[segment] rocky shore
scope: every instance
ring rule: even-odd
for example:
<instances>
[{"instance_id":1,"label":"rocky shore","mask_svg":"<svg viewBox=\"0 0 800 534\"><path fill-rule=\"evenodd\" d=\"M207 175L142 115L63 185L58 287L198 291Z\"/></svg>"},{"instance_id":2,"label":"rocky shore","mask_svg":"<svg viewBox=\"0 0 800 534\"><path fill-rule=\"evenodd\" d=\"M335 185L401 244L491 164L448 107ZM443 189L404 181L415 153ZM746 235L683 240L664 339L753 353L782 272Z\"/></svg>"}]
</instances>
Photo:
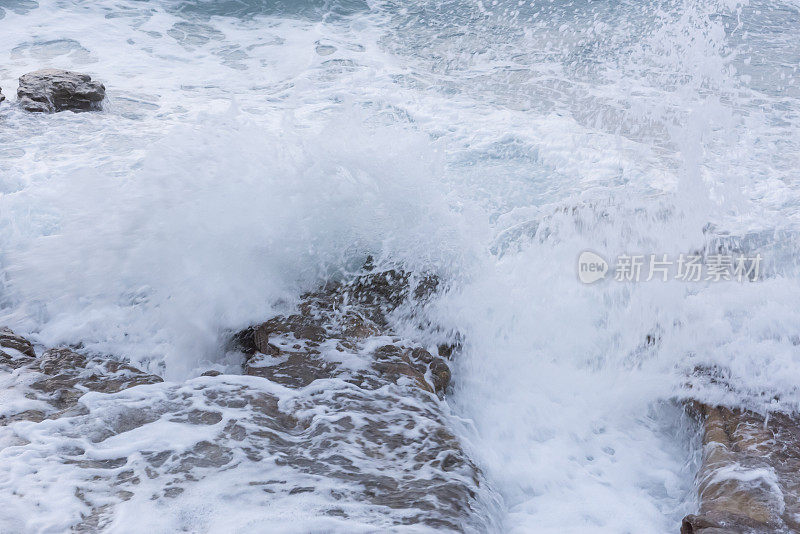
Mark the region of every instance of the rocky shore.
<instances>
[{"instance_id":1,"label":"rocky shore","mask_svg":"<svg viewBox=\"0 0 800 534\"><path fill-rule=\"evenodd\" d=\"M139 509L184 511L187 517L197 515L197 494L215 493L215 502L232 501L228 526L246 527L272 520L276 530L293 516L313 517L321 528L366 532L428 528L442 531L479 532L490 529L492 500L480 473L450 429L446 407L439 399L446 394L450 373L447 361L458 348L446 345L435 351L394 335L386 316L409 298L422 299L435 288L435 278L416 279L398 270L373 271L370 267L348 283L332 284L304 297L296 313L273 318L230 335L229 350L242 356L242 375L209 372L183 383L170 383L110 356L83 354L77 348L36 349L29 341L5 328L0 336L0 382L5 398L0 414L0 504L16 518L18 531L36 530L36 510L67 503L60 529L91 533L118 525L121 518ZM30 470L18 473L21 456ZM187 527L177 515L176 531Z\"/></svg>"},{"instance_id":2,"label":"rocky shore","mask_svg":"<svg viewBox=\"0 0 800 534\"><path fill-rule=\"evenodd\" d=\"M178 506L193 515L196 502L182 497L224 473L235 474L236 484L249 504L260 509L279 505L320 519L320 528L387 529L426 527L454 532L486 531L492 523L494 501L479 470L451 430L445 399L451 377L450 360L458 355L458 345L424 346L393 331L389 318L402 304L423 302L438 289L437 278L394 269L378 269L369 261L360 273L343 282L333 282L303 296L295 311L270 318L229 334L221 352L240 356L241 373L227 375L214 370L182 383L170 383L111 355L89 354L76 347L38 347L6 328L0 328L0 494L0 504L18 518L18 531L36 530L31 511L49 506L40 496L56 494L69 510L59 528L90 533L113 526L122 512L149 500L157 510ZM696 477L700 509L682 520L681 534L733 534L800 532L800 418L795 414L761 414L735 408L690 402L689 407L703 429L702 463ZM29 113L102 110L106 87L85 74L47 68L20 76L16 105ZM737 239L713 235L707 251L727 252L764 237L756 234ZM29 473L17 473L17 460L23 456L33 468ZM646 336L645 346L656 343L656 334ZM285 515L273 514L275 522L287 520ZM537 232L527 226L515 232Z\"/></svg>"},{"instance_id":3,"label":"rocky shore","mask_svg":"<svg viewBox=\"0 0 800 534\"><path fill-rule=\"evenodd\" d=\"M36 519L30 512L44 505L41 495L54 495L71 503L61 525L65 531L94 532L110 528L132 508L177 509L196 514L195 492L226 491L232 494L214 496L223 502L234 494L281 526L293 513L316 517L321 528L351 528L355 531L434 529L438 531L480 532L497 527L491 522L497 505L480 472L451 430L444 399L450 380L449 361L458 355L458 345L441 345L434 350L396 335L388 318L404 303L422 304L438 288L435 276L414 276L397 269L376 270L369 262L358 275L303 296L294 313L279 315L230 334L224 351L241 356L241 375L211 371L182 383L170 383L116 358L64 347L43 350L6 328L0 329L0 384L4 397L0 413L0 503L17 518L19 531L35 530ZM800 531L800 427L797 417L783 414L761 415L747 411L690 403L690 410L703 425L702 465L696 477L701 509L682 521L681 534L784 533ZM22 455L31 471L17 473ZM254 524L245 513L239 524L243 527ZM291 512L269 512L278 505ZM229 477L223 486L214 484L221 477Z\"/></svg>"}]
</instances>

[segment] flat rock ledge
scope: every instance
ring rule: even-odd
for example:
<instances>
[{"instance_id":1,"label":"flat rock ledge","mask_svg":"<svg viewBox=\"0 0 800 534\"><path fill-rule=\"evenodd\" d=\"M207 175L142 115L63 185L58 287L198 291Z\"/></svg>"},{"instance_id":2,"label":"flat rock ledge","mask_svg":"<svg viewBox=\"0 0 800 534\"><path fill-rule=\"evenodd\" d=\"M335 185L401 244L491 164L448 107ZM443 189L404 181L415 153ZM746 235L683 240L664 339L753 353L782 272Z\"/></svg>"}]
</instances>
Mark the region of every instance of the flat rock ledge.
<instances>
[{"instance_id":1,"label":"flat rock ledge","mask_svg":"<svg viewBox=\"0 0 800 534\"><path fill-rule=\"evenodd\" d=\"M89 75L69 71L54 69L45 69L23 75L19 79L19 87L17 93L19 103L22 108L31 112L41 112L50 113L68 110L77 111L85 111L100 110L102 101L105 97L105 88L103 84L93 81Z\"/></svg>"},{"instance_id":2,"label":"flat rock ledge","mask_svg":"<svg viewBox=\"0 0 800 534\"><path fill-rule=\"evenodd\" d=\"M686 516L682 521L681 534L755 534L800 532L800 416L774 413L767 417L749 411L694 403L689 408L701 417L704 432L701 468L697 476L700 505L700 513Z\"/></svg>"},{"instance_id":3,"label":"flat rock ledge","mask_svg":"<svg viewBox=\"0 0 800 534\"><path fill-rule=\"evenodd\" d=\"M491 532L499 502L450 428L444 397L451 376L447 361L458 354L458 345L421 346L392 332L388 315L410 300L425 299L436 287L435 279L415 277L398 270L366 270L348 283L331 284L303 297L296 313L278 316L230 335L228 353L243 356L242 375L211 371L182 383L172 383L108 356L85 354L78 349L56 348L42 351L8 329L0 329L0 382L6 399L0 409L0 507L10 511L0 518L0 530L16 532L36 531L37 517L58 517L52 531L100 533L112 528L118 518L141 514L170 518L171 531L206 531L196 511L196 494L216 504L216 518L224 517L231 531L252 529L253 524L241 510L257 513L265 522L290 531L283 510L300 510L325 532Z\"/></svg>"},{"instance_id":4,"label":"flat rock ledge","mask_svg":"<svg viewBox=\"0 0 800 534\"><path fill-rule=\"evenodd\" d=\"M7 328L0 328L0 372L13 373L22 380L11 386L10 391L18 388L24 401L17 404L21 409L15 410L14 402L2 407L0 414L0 426L7 425L15 421L23 420L39 422L48 419L58 418L74 409L83 395L88 392L115 393L139 385L161 383L162 379L158 376L146 373L128 364L107 357L83 355L66 348L50 349L37 356L31 343Z\"/></svg>"}]
</instances>

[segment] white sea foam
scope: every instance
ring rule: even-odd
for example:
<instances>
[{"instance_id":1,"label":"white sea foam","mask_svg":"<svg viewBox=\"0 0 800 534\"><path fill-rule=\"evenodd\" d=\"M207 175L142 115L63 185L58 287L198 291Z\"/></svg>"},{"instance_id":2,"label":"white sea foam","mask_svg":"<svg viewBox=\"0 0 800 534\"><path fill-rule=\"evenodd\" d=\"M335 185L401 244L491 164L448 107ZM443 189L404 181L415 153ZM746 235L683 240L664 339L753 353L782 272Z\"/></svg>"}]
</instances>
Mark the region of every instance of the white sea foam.
<instances>
[{"instance_id":1,"label":"white sea foam","mask_svg":"<svg viewBox=\"0 0 800 534\"><path fill-rule=\"evenodd\" d=\"M0 111L0 321L46 345L72 343L134 359L174 379L186 378L199 363L218 355L221 331L264 318L280 299L289 302L325 277L358 265L368 253L441 273L450 289L428 310L435 322L461 333L465 346L454 366L454 408L464 420L462 436L507 504L504 530L519 532L662 532L676 529L681 515L693 510L693 429L670 400L686 396L765 409L798 406L798 252L800 139L797 72L799 11L796 3L701 1L598 5L592 2L346 2L297 4L292 10L282 3L101 0L89 3L43 0L4 7L0 24L0 86L11 96L21 73L48 66L86 71L107 84L109 98L104 113L29 116L6 101ZM684 253L703 248L715 231L745 237L746 253L764 252L770 269L761 283L579 283L573 266L580 251L592 249L610 258L623 253ZM282 526L288 531L357 527L294 517ZM179 512L208 518L214 530L226 504L217 501ZM724 380L710 381L692 373L697 366L719 369ZM42 530L59 525L59 506L39 517ZM119 524L139 515L135 499L120 512ZM149 518L155 531L175 526L157 514ZM208 500L200 486L192 503Z\"/></svg>"}]
</instances>

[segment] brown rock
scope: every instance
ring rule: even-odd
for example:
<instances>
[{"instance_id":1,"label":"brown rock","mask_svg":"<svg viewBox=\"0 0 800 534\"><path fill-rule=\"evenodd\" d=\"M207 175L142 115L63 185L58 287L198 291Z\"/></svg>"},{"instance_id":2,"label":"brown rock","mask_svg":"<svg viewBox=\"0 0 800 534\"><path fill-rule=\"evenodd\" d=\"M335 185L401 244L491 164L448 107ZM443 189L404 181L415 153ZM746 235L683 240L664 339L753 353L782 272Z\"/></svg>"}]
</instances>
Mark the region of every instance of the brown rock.
<instances>
[{"instance_id":1,"label":"brown rock","mask_svg":"<svg viewBox=\"0 0 800 534\"><path fill-rule=\"evenodd\" d=\"M246 375L257 376L268 379L273 382L292 388L302 388L319 379L333 378L339 374L335 365L323 360L316 355L308 352L281 352L280 356L286 359L276 363L266 361L262 355L256 355L248 360L243 368Z\"/></svg>"},{"instance_id":2,"label":"brown rock","mask_svg":"<svg viewBox=\"0 0 800 534\"><path fill-rule=\"evenodd\" d=\"M113 393L139 385L157 383L163 381L160 377L146 373L130 365L113 360L98 357L89 359L68 349L50 349L44 353L40 361L35 364L46 377L34 383L31 387L45 394L49 402L61 410L74 405L86 390L108 393Z\"/></svg>"},{"instance_id":3,"label":"brown rock","mask_svg":"<svg viewBox=\"0 0 800 534\"><path fill-rule=\"evenodd\" d=\"M366 339L390 334L386 315L408 299L422 300L429 297L438 286L438 280L432 276L416 277L400 269L378 270L369 259L361 272L347 283L334 282L303 296L295 314L276 316L263 323L246 328L232 336L230 346L250 357L244 364L245 374L267 378L288 387L303 387L318 379L339 378L367 389L376 389L408 377L414 386L427 392L443 394L450 380L450 370L444 360L421 348L411 349L394 344L381 346L370 354L374 360L367 368L354 371L336 361L335 351L325 351L321 345L345 352L360 352ZM330 360L320 352L334 355Z\"/></svg>"},{"instance_id":4,"label":"brown rock","mask_svg":"<svg viewBox=\"0 0 800 534\"><path fill-rule=\"evenodd\" d=\"M451 373L447 364L442 360L437 358L432 362L430 367L434 388L437 393L444 393L444 392L449 384L451 377Z\"/></svg>"},{"instance_id":5,"label":"brown rock","mask_svg":"<svg viewBox=\"0 0 800 534\"><path fill-rule=\"evenodd\" d=\"M258 326L265 336L291 333L298 339L307 340L318 343L324 340L327 336L327 330L320 324L319 320L305 313L286 316L277 316Z\"/></svg>"},{"instance_id":6,"label":"brown rock","mask_svg":"<svg viewBox=\"0 0 800 534\"><path fill-rule=\"evenodd\" d=\"M344 337L353 338L357 340L362 340L374 336L380 335L382 330L372 321L363 315L354 311L350 311L345 316L342 322L343 329L342 333Z\"/></svg>"},{"instance_id":7,"label":"brown rock","mask_svg":"<svg viewBox=\"0 0 800 534\"><path fill-rule=\"evenodd\" d=\"M698 404L694 407L702 417L704 430L702 466L697 476L698 488L701 504L699 514L686 516L682 523L681 534L705 534L769 532L796 532L800 530L800 442L800 415L770 414L769 418L744 410Z\"/></svg>"},{"instance_id":8,"label":"brown rock","mask_svg":"<svg viewBox=\"0 0 800 534\"><path fill-rule=\"evenodd\" d=\"M35 352L31 343L23 337L17 335L5 326L0 329L0 363L8 365L13 368L17 368L26 364L33 360L36 356Z\"/></svg>"},{"instance_id":9,"label":"brown rock","mask_svg":"<svg viewBox=\"0 0 800 534\"><path fill-rule=\"evenodd\" d=\"M409 353L394 345L386 345L379 348L374 351L375 361L372 366L384 380L395 382L403 377L410 378L416 386L425 391L433 393L434 389L425 379L424 372L415 367L409 357Z\"/></svg>"},{"instance_id":10,"label":"brown rock","mask_svg":"<svg viewBox=\"0 0 800 534\"><path fill-rule=\"evenodd\" d=\"M254 344L258 352L270 355L276 355L280 353L280 349L274 345L269 343L269 328L265 323L254 328L253 337Z\"/></svg>"},{"instance_id":11,"label":"brown rock","mask_svg":"<svg viewBox=\"0 0 800 534\"><path fill-rule=\"evenodd\" d=\"M2 327L0 330L0 347L14 349L34 359L36 355L32 345L28 340L16 334L6 327Z\"/></svg>"},{"instance_id":12,"label":"brown rock","mask_svg":"<svg viewBox=\"0 0 800 534\"><path fill-rule=\"evenodd\" d=\"M0 330L0 348L13 349L15 357L0 349L0 363L25 373L34 373L35 379L30 385L31 390L30 398L41 400L52 406L54 410L45 412L37 410L11 414L0 419L0 424L7 424L13 421L23 419L38 421L56 415L56 411L61 411L75 406L80 398L87 390L108 393L112 393L139 385L156 383L163 381L160 377L146 373L128 364L112 359L98 356L90 358L69 349L51 349L46 351L37 359L31 343L5 328Z\"/></svg>"}]
</instances>

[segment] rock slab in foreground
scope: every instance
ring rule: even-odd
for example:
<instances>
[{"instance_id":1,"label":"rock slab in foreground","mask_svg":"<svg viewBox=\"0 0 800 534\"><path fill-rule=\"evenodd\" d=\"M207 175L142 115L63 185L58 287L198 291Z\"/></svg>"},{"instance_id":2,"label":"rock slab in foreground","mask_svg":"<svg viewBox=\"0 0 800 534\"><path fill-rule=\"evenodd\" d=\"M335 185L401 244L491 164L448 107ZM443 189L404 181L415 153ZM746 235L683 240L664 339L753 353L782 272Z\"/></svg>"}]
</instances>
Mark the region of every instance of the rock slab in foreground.
<instances>
[{"instance_id":1,"label":"rock slab in foreground","mask_svg":"<svg viewBox=\"0 0 800 534\"><path fill-rule=\"evenodd\" d=\"M37 421L61 417L78 404L80 398L88 392L115 393L135 386L163 382L160 377L146 373L126 363L101 356L86 356L65 348L48 350L38 357L29 341L6 328L0 328L0 376L12 376L16 379L4 385L5 401L0 407L0 427L21 420Z\"/></svg>"},{"instance_id":2,"label":"rock slab in foreground","mask_svg":"<svg viewBox=\"0 0 800 534\"><path fill-rule=\"evenodd\" d=\"M38 354L30 343L8 330L0 330L0 387L4 395L0 417L0 532L52 531L57 532L306 532L359 533L388 532L494 532L497 502L450 426L446 405L437 397L446 391L450 373L445 359L394 335L385 317L414 289L405 274L385 271L362 276L351 284L337 285L306 296L295 314L276 317L237 333L231 343L246 356L243 376L213 373L181 383L170 383L120 362L57 348ZM133 528L127 518L137 518Z\"/></svg>"},{"instance_id":3,"label":"rock slab in foreground","mask_svg":"<svg viewBox=\"0 0 800 534\"><path fill-rule=\"evenodd\" d=\"M800 532L800 418L796 415L770 414L769 418L748 411L703 405L694 406L703 418L704 429L702 466L698 475L698 488L701 505L699 514L688 516L682 521L681 534L754 534Z\"/></svg>"},{"instance_id":4,"label":"rock slab in foreground","mask_svg":"<svg viewBox=\"0 0 800 534\"><path fill-rule=\"evenodd\" d=\"M105 97L105 88L103 84L93 81L89 75L69 71L54 69L45 69L23 75L19 80L19 87L17 92L19 104L26 110L32 112L45 112L50 113L68 110L77 111L88 111L101 109L101 103Z\"/></svg>"},{"instance_id":5,"label":"rock slab in foreground","mask_svg":"<svg viewBox=\"0 0 800 534\"><path fill-rule=\"evenodd\" d=\"M389 326L386 315L396 310L406 299L423 299L435 285L429 278L414 282L409 274L396 270L377 271L369 268L349 283L335 283L303 297L296 314L280 315L232 335L232 347L246 355L243 372L288 389L295 399L304 399L304 410L324 414L320 421L310 423L318 437L300 452L308 458L300 463L290 459L289 464L304 477L312 474L323 478L308 482L305 490L318 496L327 495L324 485L337 484L334 506L323 506L319 513L369 523L376 532L408 527L413 531L469 532L486 530L488 524L480 473L448 426L447 417L438 398L445 394L451 375L445 359L408 340L403 340ZM353 501L369 507L372 512L346 510Z\"/></svg>"}]
</instances>

